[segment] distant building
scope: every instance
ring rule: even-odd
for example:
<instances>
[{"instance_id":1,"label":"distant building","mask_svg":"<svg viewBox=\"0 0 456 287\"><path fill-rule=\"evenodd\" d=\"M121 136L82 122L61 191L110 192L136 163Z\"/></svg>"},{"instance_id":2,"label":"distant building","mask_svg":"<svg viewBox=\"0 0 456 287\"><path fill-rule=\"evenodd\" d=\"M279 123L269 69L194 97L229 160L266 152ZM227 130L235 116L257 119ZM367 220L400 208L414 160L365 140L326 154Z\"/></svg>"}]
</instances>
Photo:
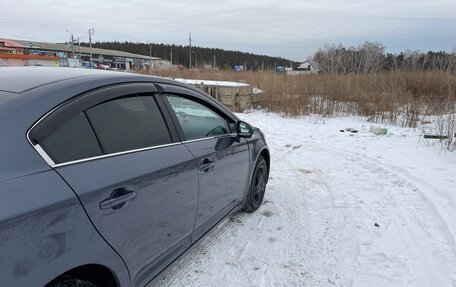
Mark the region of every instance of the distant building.
<instances>
[{"instance_id":1,"label":"distant building","mask_svg":"<svg viewBox=\"0 0 456 287\"><path fill-rule=\"evenodd\" d=\"M297 64L292 71L287 71L285 72L289 75L310 74L314 74L322 72L321 71L320 65L313 61L307 60L303 62Z\"/></svg>"},{"instance_id":2,"label":"distant building","mask_svg":"<svg viewBox=\"0 0 456 287\"><path fill-rule=\"evenodd\" d=\"M12 40L0 39L0 66L59 66L59 58L54 54L42 55L38 54L28 53L26 46Z\"/></svg>"},{"instance_id":3,"label":"distant building","mask_svg":"<svg viewBox=\"0 0 456 287\"><path fill-rule=\"evenodd\" d=\"M142 69L146 70L151 69L163 70L168 69L177 69L170 62L159 58L106 49L83 47L78 45L49 43L23 40L0 39L0 61L9 66L26 65L58 66L67 67L84 67L88 68L93 67L103 69L116 69L121 70Z\"/></svg>"}]
</instances>

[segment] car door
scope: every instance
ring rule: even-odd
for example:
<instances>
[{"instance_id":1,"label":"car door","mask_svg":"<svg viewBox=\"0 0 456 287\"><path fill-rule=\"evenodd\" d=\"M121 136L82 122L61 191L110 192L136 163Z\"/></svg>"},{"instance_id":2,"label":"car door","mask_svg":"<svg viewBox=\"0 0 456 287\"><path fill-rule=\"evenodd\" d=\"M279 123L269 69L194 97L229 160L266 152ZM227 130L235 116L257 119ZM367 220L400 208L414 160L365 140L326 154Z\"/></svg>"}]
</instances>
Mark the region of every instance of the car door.
<instances>
[{"instance_id":1,"label":"car door","mask_svg":"<svg viewBox=\"0 0 456 287\"><path fill-rule=\"evenodd\" d=\"M133 286L142 286L148 282L162 266L167 264L190 245L190 235L193 230L197 208L198 187L196 166L192 154L178 139L173 126L169 126L169 115L161 102L154 94L156 90L153 84L132 84L107 88L87 94L60 107L47 118L32 137L55 163L53 167L77 194L91 220L100 233L120 255L128 266Z\"/></svg>"},{"instance_id":2,"label":"car door","mask_svg":"<svg viewBox=\"0 0 456 287\"><path fill-rule=\"evenodd\" d=\"M243 200L247 191L249 175L249 154L246 140L237 136L234 130L235 120L213 104L203 96L183 88L167 85L162 96L171 110L183 142L195 158L198 168L199 190L198 211L195 226L196 230L194 236L198 237L225 215L229 211Z\"/></svg>"}]
</instances>

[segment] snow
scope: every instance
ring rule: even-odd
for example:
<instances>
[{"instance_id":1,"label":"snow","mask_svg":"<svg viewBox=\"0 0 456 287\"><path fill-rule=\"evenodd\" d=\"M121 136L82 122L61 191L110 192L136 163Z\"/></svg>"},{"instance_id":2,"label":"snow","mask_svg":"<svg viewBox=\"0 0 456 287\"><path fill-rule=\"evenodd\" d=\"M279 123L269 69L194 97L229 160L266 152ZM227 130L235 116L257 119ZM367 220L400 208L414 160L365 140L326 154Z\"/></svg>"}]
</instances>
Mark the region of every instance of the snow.
<instances>
[{"instance_id":1,"label":"snow","mask_svg":"<svg viewBox=\"0 0 456 287\"><path fill-rule=\"evenodd\" d=\"M262 94L264 91L256 87L253 87L253 94Z\"/></svg>"},{"instance_id":2,"label":"snow","mask_svg":"<svg viewBox=\"0 0 456 287\"><path fill-rule=\"evenodd\" d=\"M438 145L430 146L423 143L420 130L387 126L389 134L377 136L369 132L370 123L360 118L336 118L306 117L298 119L287 119L274 114L258 111L238 116L263 130L271 150L272 166L264 203L258 211L252 214L238 213L223 221L156 278L149 286L370 286L456 286L456 153L445 152ZM347 128L358 129L359 133L339 132Z\"/></svg>"},{"instance_id":3,"label":"snow","mask_svg":"<svg viewBox=\"0 0 456 287\"><path fill-rule=\"evenodd\" d=\"M200 84L213 86L230 87L246 87L251 85L245 83L239 82L219 81L208 80L188 79L178 78L174 78L174 80L184 83L192 85L200 85ZM256 87L253 87L253 94L262 94L264 91Z\"/></svg>"},{"instance_id":4,"label":"snow","mask_svg":"<svg viewBox=\"0 0 456 287\"><path fill-rule=\"evenodd\" d=\"M240 87L249 86L249 84L237 82L221 81L204 80L192 79L175 78L174 80L184 83L192 85L198 85L202 83L205 85L219 86L236 87Z\"/></svg>"}]
</instances>

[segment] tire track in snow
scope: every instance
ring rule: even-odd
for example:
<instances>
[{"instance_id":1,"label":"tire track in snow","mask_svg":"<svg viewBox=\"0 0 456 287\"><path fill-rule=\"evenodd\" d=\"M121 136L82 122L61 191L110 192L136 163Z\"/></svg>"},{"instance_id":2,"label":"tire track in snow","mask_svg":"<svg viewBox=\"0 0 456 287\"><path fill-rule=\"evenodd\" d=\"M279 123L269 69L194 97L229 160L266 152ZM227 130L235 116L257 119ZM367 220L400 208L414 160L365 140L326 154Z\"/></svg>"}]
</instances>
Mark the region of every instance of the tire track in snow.
<instances>
[{"instance_id":1,"label":"tire track in snow","mask_svg":"<svg viewBox=\"0 0 456 287\"><path fill-rule=\"evenodd\" d=\"M327 284L327 278L320 280L315 279L319 270L312 266L315 257L327 257L319 252L315 252L322 244L317 240L313 240L308 228L312 219L309 215L307 209L309 202L307 198L309 179L298 173L283 178L275 170L288 170L295 154L299 149L289 151L285 148L283 158L279 152L273 154L275 165L271 173L271 179L266 192L265 203L255 214L240 214L238 218L241 223L234 222L227 220L209 234L197 247L193 248L161 275L163 280L155 281L159 284L165 286L307 286L318 286L312 283L322 283ZM229 249L228 252L220 252L221 249ZM202 254L202 249L206 250L206 254ZM195 274L193 270L202 270ZM268 210L272 215L265 215ZM279 156L283 160L276 160Z\"/></svg>"},{"instance_id":2,"label":"tire track in snow","mask_svg":"<svg viewBox=\"0 0 456 287\"><path fill-rule=\"evenodd\" d=\"M455 241L447 223L431 201L426 196L427 190L423 190L423 186L417 187L408 178L399 172L393 172L380 166L375 160L364 155L355 155L344 152L333 153L336 157L345 158L358 163L361 167L360 171L364 170L376 175L371 179L373 184L380 184L388 186L383 191L390 191L389 195L398 200L397 207L381 204L382 208L387 208L397 217L392 219L395 233L408 253L407 266L398 258L390 254L391 258L383 260L378 260L378 263L404 265L402 269L412 269L413 274L407 274L401 285L426 286L440 282L440 286L453 286L456 263ZM400 281L391 271L383 268L383 272L394 276L386 276L380 273L366 275L382 277L390 284ZM365 278L367 283L373 278ZM370 253L374 251L365 249L363 250Z\"/></svg>"},{"instance_id":3,"label":"tire track in snow","mask_svg":"<svg viewBox=\"0 0 456 287\"><path fill-rule=\"evenodd\" d=\"M239 214L239 222L227 220L208 234L207 238L173 264L160 284L166 286L361 286L452 286L454 247L445 222L453 209L451 205L445 216L423 197L430 190L424 184L409 182L407 175L373 161L361 154L357 155L343 151L337 143L320 142L314 138L301 135L308 125L297 120L275 120L256 124L261 127L268 124L267 139L271 149L273 167L265 198L266 204L255 214ZM293 128L283 132L283 124L293 122ZM229 228L225 225L231 226L227 232L218 232L218 228ZM283 142L284 137L291 138L296 142ZM273 214L269 217L262 215L266 210ZM204 248L206 244L211 248Z\"/></svg>"}]
</instances>

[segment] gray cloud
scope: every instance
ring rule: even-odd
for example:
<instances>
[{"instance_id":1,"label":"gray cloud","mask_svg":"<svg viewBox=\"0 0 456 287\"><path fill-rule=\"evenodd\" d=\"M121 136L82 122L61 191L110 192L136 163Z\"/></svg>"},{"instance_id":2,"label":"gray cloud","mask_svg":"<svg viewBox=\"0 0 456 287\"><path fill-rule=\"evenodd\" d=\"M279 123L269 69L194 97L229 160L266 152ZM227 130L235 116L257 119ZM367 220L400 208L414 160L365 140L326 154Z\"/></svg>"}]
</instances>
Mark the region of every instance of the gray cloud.
<instances>
[{"instance_id":1,"label":"gray cloud","mask_svg":"<svg viewBox=\"0 0 456 287\"><path fill-rule=\"evenodd\" d=\"M16 38L51 41L64 41L70 36L66 29L86 42L88 37L86 29L95 27L94 41L124 40L187 44L190 30L196 45L239 50L285 57L298 60L310 55L321 45L327 43L342 43L348 46L356 46L367 40L381 42L386 45L389 51L396 52L407 49L434 50L451 50L456 44L456 1L442 0L404 0L400 1L386 0L361 1L357 0L300 1L296 0L280 1L242 1L238 0L226 1L210 1L206 0L194 1L110 1L106 0L94 1L81 0L77 1L68 1L46 0L42 1L0 0L0 5L10 8L0 12L0 37Z\"/></svg>"}]
</instances>

